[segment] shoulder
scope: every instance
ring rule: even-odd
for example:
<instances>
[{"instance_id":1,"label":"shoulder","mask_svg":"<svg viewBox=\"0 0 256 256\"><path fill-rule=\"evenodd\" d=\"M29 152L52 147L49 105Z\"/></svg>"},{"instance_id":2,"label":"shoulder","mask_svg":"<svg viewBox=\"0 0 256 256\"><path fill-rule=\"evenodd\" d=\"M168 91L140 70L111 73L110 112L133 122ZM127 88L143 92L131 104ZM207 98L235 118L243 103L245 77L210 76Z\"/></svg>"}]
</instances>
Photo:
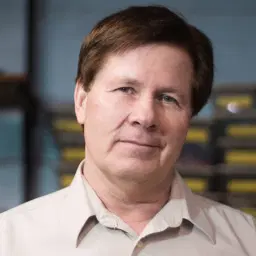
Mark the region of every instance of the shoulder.
<instances>
[{"instance_id":1,"label":"shoulder","mask_svg":"<svg viewBox=\"0 0 256 256\"><path fill-rule=\"evenodd\" d=\"M38 218L42 213L47 214L48 212L52 212L57 211L58 208L66 198L69 187L63 189L53 193L43 196L22 204L18 206L0 214L0 231L1 233L1 228L4 224L5 221L10 221L19 219L19 217L31 216L36 217L38 214Z\"/></svg>"},{"instance_id":2,"label":"shoulder","mask_svg":"<svg viewBox=\"0 0 256 256\"><path fill-rule=\"evenodd\" d=\"M220 230L231 230L234 232L241 232L241 230L246 230L250 232L256 236L256 222L254 217L238 209L233 208L229 206L198 195L194 195L196 201L214 227Z\"/></svg>"},{"instance_id":3,"label":"shoulder","mask_svg":"<svg viewBox=\"0 0 256 256\"><path fill-rule=\"evenodd\" d=\"M20 243L24 244L25 247L27 243L41 239L44 234L50 234L58 230L59 226L59 220L63 211L66 200L64 199L67 197L70 187L66 188L58 191L45 196L41 197L20 205L1 214L0 217L0 255L9 255L11 248L16 248L15 246Z\"/></svg>"}]
</instances>

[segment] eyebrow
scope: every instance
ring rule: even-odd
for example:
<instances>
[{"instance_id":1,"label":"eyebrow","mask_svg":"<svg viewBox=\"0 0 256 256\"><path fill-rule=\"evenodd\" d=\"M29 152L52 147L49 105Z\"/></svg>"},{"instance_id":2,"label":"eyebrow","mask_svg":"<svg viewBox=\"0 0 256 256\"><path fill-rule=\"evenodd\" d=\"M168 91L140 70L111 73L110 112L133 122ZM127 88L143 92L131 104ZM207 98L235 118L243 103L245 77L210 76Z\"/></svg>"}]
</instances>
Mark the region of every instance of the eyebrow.
<instances>
[{"instance_id":1,"label":"eyebrow","mask_svg":"<svg viewBox=\"0 0 256 256\"><path fill-rule=\"evenodd\" d=\"M141 86L144 84L136 79L125 77L123 77L119 80L122 82L128 85L135 86Z\"/></svg>"}]
</instances>

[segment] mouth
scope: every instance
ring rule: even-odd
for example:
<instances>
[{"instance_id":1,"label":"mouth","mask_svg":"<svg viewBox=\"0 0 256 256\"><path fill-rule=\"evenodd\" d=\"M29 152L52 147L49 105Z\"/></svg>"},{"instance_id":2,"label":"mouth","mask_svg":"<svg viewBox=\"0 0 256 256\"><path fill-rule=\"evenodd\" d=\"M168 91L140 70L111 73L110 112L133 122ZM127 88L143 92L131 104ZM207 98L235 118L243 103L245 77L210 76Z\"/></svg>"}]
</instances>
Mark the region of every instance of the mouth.
<instances>
[{"instance_id":1,"label":"mouth","mask_svg":"<svg viewBox=\"0 0 256 256\"><path fill-rule=\"evenodd\" d=\"M126 143L127 143L143 147L154 148L159 148L160 146L154 143L146 142L147 143L133 140L123 140L119 142Z\"/></svg>"}]
</instances>

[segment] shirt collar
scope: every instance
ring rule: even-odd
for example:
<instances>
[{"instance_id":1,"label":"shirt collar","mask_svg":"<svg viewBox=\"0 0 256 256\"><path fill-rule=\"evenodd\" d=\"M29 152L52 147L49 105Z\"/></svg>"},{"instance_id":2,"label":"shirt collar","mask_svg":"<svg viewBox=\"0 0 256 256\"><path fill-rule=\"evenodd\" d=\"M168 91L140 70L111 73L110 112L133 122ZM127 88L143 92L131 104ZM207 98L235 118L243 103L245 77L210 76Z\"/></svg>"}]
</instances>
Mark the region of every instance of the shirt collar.
<instances>
[{"instance_id":1,"label":"shirt collar","mask_svg":"<svg viewBox=\"0 0 256 256\"><path fill-rule=\"evenodd\" d=\"M195 195L187 185L178 172L176 170L176 176L175 180L177 185L178 186L174 185L174 189L179 189L180 193L183 198L183 206L184 204L183 213L183 218L188 220L189 221L206 235L214 245L216 243L213 226L212 225L210 221L204 206L203 204L204 200L197 195Z\"/></svg>"},{"instance_id":2,"label":"shirt collar","mask_svg":"<svg viewBox=\"0 0 256 256\"><path fill-rule=\"evenodd\" d=\"M208 237L213 244L215 243L214 231L205 211L204 210L201 201L199 201L197 196L193 194L176 170L174 177L171 193L169 201L157 215L160 215L160 218L154 218L158 220L156 226L160 227L163 223L168 225L170 227L177 227L181 225L183 219L187 219ZM78 246L79 234L89 218L96 215L95 209L95 205L92 205L90 198L92 194L86 187L83 179L82 172L84 161L82 161L79 165L73 180L71 184L68 188L68 193L65 199L64 205L63 224L68 231L69 238L73 245ZM99 198L97 198L96 203L100 204ZM93 195L97 197L96 194Z\"/></svg>"},{"instance_id":3,"label":"shirt collar","mask_svg":"<svg viewBox=\"0 0 256 256\"><path fill-rule=\"evenodd\" d=\"M95 213L84 185L84 182L82 177L82 173L84 162L83 160L78 167L72 182L68 188L68 192L64 201L64 210L63 208L64 213L61 217L61 222L63 226L67 232L69 239L76 248L79 242L79 235L82 229L90 217L95 216Z\"/></svg>"},{"instance_id":4,"label":"shirt collar","mask_svg":"<svg viewBox=\"0 0 256 256\"><path fill-rule=\"evenodd\" d=\"M196 195L195 196L185 183L178 172L175 170L169 201L165 205L155 216L140 236L140 237L144 237L148 235L156 232L160 232L168 228L175 228L181 226L184 218L190 222L205 235L207 236L214 245L215 240L213 228L207 217L207 215L204 210L201 202Z\"/></svg>"}]
</instances>

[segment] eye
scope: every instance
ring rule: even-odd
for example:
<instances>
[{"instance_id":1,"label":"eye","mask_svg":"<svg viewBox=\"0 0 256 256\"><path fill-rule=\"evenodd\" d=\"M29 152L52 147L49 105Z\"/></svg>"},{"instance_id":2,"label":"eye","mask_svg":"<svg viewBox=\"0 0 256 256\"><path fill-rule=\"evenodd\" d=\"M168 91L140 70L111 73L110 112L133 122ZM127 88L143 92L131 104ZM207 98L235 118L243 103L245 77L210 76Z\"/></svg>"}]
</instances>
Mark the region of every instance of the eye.
<instances>
[{"instance_id":1,"label":"eye","mask_svg":"<svg viewBox=\"0 0 256 256\"><path fill-rule=\"evenodd\" d=\"M161 94L158 99L158 100L162 101L166 103L174 103L178 105L178 101L173 97L166 94Z\"/></svg>"},{"instance_id":2,"label":"eye","mask_svg":"<svg viewBox=\"0 0 256 256\"><path fill-rule=\"evenodd\" d=\"M128 94L130 94L134 93L134 89L131 87L121 87L116 90L118 90Z\"/></svg>"}]
</instances>

